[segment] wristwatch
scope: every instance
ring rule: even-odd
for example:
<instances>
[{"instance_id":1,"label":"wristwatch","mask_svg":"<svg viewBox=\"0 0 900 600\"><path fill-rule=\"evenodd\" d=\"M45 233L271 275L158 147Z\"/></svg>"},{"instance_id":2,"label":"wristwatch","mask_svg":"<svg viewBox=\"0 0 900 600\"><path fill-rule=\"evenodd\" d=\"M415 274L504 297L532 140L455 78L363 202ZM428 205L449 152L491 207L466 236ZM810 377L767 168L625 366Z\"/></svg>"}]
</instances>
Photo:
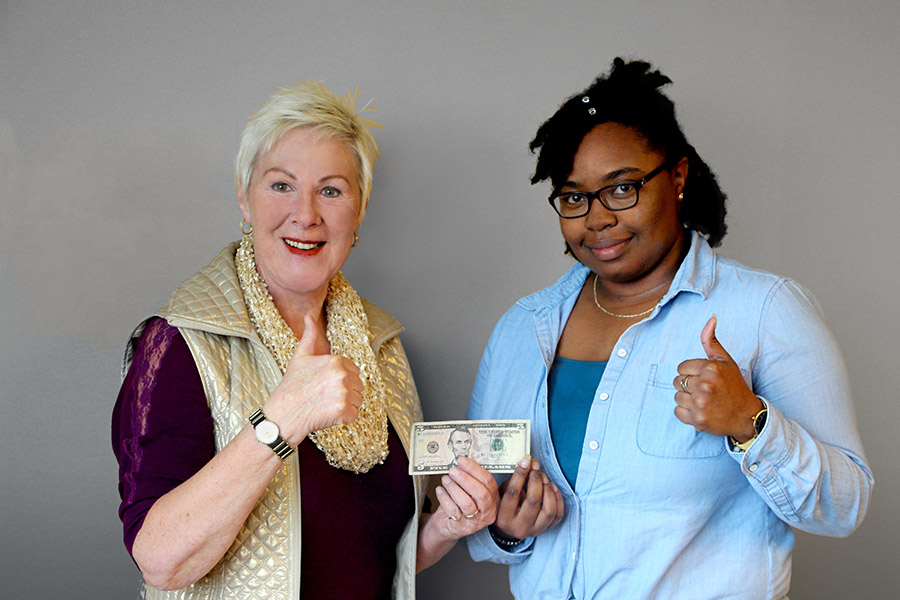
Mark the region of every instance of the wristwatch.
<instances>
[{"instance_id":1,"label":"wristwatch","mask_svg":"<svg viewBox=\"0 0 900 600\"><path fill-rule=\"evenodd\" d=\"M729 436L729 439L733 447L743 452L747 450L755 441L761 432L765 425L767 417L767 408L764 404L764 408L751 418L754 427L755 433L750 439L742 443L737 442L733 437Z\"/></svg>"},{"instance_id":2,"label":"wristwatch","mask_svg":"<svg viewBox=\"0 0 900 600\"><path fill-rule=\"evenodd\" d=\"M281 437L279 427L273 422L268 420L261 409L257 409L253 413L249 415L249 421L254 428L256 436L258 441L270 447L276 455L283 460L288 458L295 450Z\"/></svg>"}]
</instances>

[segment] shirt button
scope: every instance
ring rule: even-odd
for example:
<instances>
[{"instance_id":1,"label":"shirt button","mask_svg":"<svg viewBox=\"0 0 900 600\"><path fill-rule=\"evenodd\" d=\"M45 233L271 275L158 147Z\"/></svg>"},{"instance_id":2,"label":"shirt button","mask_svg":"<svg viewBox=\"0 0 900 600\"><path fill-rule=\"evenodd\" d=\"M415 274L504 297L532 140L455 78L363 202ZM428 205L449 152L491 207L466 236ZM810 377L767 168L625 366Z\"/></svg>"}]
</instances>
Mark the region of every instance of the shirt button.
<instances>
[{"instance_id":1,"label":"shirt button","mask_svg":"<svg viewBox=\"0 0 900 600\"><path fill-rule=\"evenodd\" d=\"M593 440L589 443L589 448L592 450L597 450L599 446L599 444L597 441Z\"/></svg>"},{"instance_id":2,"label":"shirt button","mask_svg":"<svg viewBox=\"0 0 900 600\"><path fill-rule=\"evenodd\" d=\"M609 396L609 394L605 392L604 392L599 395L599 399L603 401L608 400Z\"/></svg>"},{"instance_id":3,"label":"shirt button","mask_svg":"<svg viewBox=\"0 0 900 600\"><path fill-rule=\"evenodd\" d=\"M752 463L748 468L749 471L754 472L758 469L758 463Z\"/></svg>"},{"instance_id":4,"label":"shirt button","mask_svg":"<svg viewBox=\"0 0 900 600\"><path fill-rule=\"evenodd\" d=\"M626 349L622 348L620 348L619 350L618 348L617 354L618 356L623 358L627 356L628 353Z\"/></svg>"}]
</instances>

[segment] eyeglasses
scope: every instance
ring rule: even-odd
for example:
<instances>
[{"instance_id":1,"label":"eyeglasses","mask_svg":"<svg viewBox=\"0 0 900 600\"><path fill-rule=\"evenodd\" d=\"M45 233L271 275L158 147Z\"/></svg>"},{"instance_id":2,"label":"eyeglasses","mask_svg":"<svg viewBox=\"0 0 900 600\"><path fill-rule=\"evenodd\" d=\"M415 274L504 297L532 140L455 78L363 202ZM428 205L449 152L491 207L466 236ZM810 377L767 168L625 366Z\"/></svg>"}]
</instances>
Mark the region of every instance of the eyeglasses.
<instances>
[{"instance_id":1,"label":"eyeglasses","mask_svg":"<svg viewBox=\"0 0 900 600\"><path fill-rule=\"evenodd\" d=\"M551 205L560 217L568 219L581 217L587 215L590 211L592 200L596 199L606 208L611 211L619 211L629 209L638 203L640 189L669 166L668 160L638 181L625 181L604 187L592 192L567 192L561 193L555 192L547 199Z\"/></svg>"}]
</instances>

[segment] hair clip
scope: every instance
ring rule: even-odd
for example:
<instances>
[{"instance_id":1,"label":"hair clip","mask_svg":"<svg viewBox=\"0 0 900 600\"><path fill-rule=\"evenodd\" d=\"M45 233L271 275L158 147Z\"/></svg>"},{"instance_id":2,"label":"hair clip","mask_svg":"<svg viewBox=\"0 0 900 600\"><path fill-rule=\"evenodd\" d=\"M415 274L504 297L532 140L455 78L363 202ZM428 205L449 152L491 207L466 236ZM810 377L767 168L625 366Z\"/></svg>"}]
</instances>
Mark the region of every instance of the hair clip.
<instances>
[{"instance_id":1,"label":"hair clip","mask_svg":"<svg viewBox=\"0 0 900 600\"><path fill-rule=\"evenodd\" d=\"M590 100L589 96L586 95L581 98L582 103L587 104L591 101ZM596 109L593 107L589 107L587 113L592 116L596 114Z\"/></svg>"}]
</instances>

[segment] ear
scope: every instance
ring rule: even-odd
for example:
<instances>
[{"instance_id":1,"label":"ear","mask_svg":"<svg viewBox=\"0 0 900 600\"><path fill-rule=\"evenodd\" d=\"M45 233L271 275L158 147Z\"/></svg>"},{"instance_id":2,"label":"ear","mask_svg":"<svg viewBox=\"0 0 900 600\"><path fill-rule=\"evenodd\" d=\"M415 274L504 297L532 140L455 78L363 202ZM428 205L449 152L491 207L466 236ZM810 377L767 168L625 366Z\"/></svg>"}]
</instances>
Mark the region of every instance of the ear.
<instances>
[{"instance_id":1,"label":"ear","mask_svg":"<svg viewBox=\"0 0 900 600\"><path fill-rule=\"evenodd\" d=\"M242 215L243 219L249 223L252 223L251 216L250 208L248 199L245 198L243 188L239 186L237 190L237 198L238 202Z\"/></svg>"},{"instance_id":2,"label":"ear","mask_svg":"<svg viewBox=\"0 0 900 600\"><path fill-rule=\"evenodd\" d=\"M682 157L682 159L673 167L671 171L676 193L680 194L680 193L684 192L685 185L689 167L689 162L687 157Z\"/></svg>"}]
</instances>

